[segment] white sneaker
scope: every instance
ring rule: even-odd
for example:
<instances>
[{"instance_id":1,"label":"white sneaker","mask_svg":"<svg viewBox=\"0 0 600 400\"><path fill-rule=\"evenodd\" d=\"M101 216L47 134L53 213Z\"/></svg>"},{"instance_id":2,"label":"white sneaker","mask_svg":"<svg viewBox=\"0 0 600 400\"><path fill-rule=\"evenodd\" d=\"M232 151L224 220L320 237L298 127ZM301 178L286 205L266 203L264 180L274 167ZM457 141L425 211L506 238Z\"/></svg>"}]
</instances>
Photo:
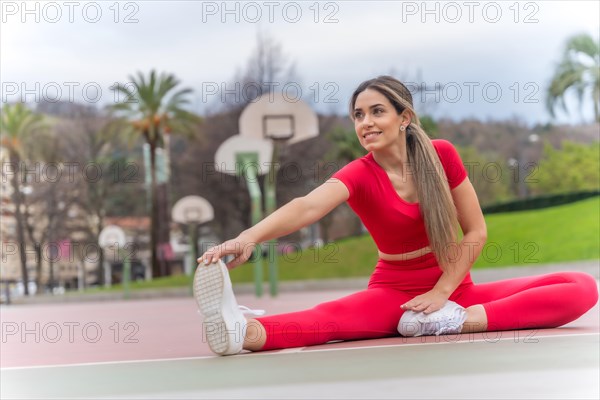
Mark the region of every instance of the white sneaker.
<instances>
[{"instance_id":1,"label":"white sneaker","mask_svg":"<svg viewBox=\"0 0 600 400\"><path fill-rule=\"evenodd\" d=\"M207 265L200 263L196 269L193 286L194 296L204 320L203 327L209 345L212 351L220 355L236 354L242 351L247 324L244 314L263 315L265 310L251 310L246 307L238 306L234 294L226 265L219 259L218 261Z\"/></svg>"},{"instance_id":2,"label":"white sneaker","mask_svg":"<svg viewBox=\"0 0 600 400\"><path fill-rule=\"evenodd\" d=\"M448 300L443 307L439 310L429 314L421 312L417 313L409 310L404 312L398 324L398 331L402 336L413 337L428 335L455 334L460 333L467 316L466 309L454 302Z\"/></svg>"}]
</instances>

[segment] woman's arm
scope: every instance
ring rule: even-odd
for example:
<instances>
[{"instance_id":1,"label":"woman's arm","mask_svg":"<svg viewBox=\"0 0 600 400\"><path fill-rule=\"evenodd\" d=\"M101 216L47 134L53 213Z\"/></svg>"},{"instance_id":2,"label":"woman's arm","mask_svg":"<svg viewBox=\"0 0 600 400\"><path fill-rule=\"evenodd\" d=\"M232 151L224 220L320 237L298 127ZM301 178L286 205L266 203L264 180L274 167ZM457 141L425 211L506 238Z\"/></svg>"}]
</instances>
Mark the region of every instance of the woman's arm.
<instances>
[{"instance_id":1,"label":"woman's arm","mask_svg":"<svg viewBox=\"0 0 600 400\"><path fill-rule=\"evenodd\" d=\"M458 215L458 220L464 235L455 253L451 255L456 260L445 269L445 270L432 290L416 297L401 306L403 309L418 312L422 311L429 313L439 310L465 277L480 254L487 239L487 230L484 217L475 191L469 179L465 179L462 183L451 191Z\"/></svg>"},{"instance_id":2,"label":"woman's arm","mask_svg":"<svg viewBox=\"0 0 600 400\"><path fill-rule=\"evenodd\" d=\"M440 291L449 297L463 280L480 254L484 246L487 239L487 229L484 217L475 191L468 178L451 192L457 209L458 220L463 233L463 238L458 246L455 257L456 261L450 265L444 272L433 289Z\"/></svg>"},{"instance_id":3,"label":"woman's arm","mask_svg":"<svg viewBox=\"0 0 600 400\"><path fill-rule=\"evenodd\" d=\"M349 190L339 179L331 178L306 195L294 199L280 208L252 227L242 232L238 237L208 249L197 261L208 263L213 262L225 255L232 254L237 256L227 266L233 268L247 261L256 245L263 242L289 234L315 222L349 198Z\"/></svg>"}]
</instances>

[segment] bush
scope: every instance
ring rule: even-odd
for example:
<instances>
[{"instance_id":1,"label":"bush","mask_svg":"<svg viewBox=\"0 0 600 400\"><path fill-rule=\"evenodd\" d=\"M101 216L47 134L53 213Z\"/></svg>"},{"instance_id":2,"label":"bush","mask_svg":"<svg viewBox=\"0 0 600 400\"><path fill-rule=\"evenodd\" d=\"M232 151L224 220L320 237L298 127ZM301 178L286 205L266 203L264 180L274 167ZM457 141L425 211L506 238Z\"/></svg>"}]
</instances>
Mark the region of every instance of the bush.
<instances>
[{"instance_id":1,"label":"bush","mask_svg":"<svg viewBox=\"0 0 600 400\"><path fill-rule=\"evenodd\" d=\"M519 200L482 207L483 214L489 214L503 212L507 212L527 210L538 209L550 207L569 203L600 195L600 190L594 190L592 191L586 191L540 196Z\"/></svg>"}]
</instances>

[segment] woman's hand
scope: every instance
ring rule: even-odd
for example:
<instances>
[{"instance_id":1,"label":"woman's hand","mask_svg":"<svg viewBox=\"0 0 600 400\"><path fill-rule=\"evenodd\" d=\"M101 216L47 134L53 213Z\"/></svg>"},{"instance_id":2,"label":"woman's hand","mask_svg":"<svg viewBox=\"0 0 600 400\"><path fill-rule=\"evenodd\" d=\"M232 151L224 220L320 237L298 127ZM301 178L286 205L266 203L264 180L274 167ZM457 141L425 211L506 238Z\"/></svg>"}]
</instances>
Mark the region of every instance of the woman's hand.
<instances>
[{"instance_id":1,"label":"woman's hand","mask_svg":"<svg viewBox=\"0 0 600 400\"><path fill-rule=\"evenodd\" d=\"M437 311L443 307L449 296L448 296L441 292L436 290L431 290L427 292L417 296L413 298L413 299L400 306L404 310L410 310L416 312L423 312L427 314Z\"/></svg>"},{"instance_id":2,"label":"woman's hand","mask_svg":"<svg viewBox=\"0 0 600 400\"><path fill-rule=\"evenodd\" d=\"M247 261L250 257L257 243L246 236L241 235L219 245L209 248L202 256L197 259L198 264L204 262L206 265L216 261L221 258L227 255L235 255L234 259L227 264L227 269L232 269Z\"/></svg>"}]
</instances>

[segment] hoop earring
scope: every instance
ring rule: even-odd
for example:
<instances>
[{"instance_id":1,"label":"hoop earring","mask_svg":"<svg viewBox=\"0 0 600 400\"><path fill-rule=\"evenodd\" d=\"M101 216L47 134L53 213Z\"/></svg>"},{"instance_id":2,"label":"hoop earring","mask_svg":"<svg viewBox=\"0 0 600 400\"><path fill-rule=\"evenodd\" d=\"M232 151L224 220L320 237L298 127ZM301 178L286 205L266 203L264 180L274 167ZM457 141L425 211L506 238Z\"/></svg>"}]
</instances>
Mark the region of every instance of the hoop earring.
<instances>
[{"instance_id":1,"label":"hoop earring","mask_svg":"<svg viewBox=\"0 0 600 400\"><path fill-rule=\"evenodd\" d=\"M405 130L405 126L401 125L400 130L400 131L404 131Z\"/></svg>"}]
</instances>

